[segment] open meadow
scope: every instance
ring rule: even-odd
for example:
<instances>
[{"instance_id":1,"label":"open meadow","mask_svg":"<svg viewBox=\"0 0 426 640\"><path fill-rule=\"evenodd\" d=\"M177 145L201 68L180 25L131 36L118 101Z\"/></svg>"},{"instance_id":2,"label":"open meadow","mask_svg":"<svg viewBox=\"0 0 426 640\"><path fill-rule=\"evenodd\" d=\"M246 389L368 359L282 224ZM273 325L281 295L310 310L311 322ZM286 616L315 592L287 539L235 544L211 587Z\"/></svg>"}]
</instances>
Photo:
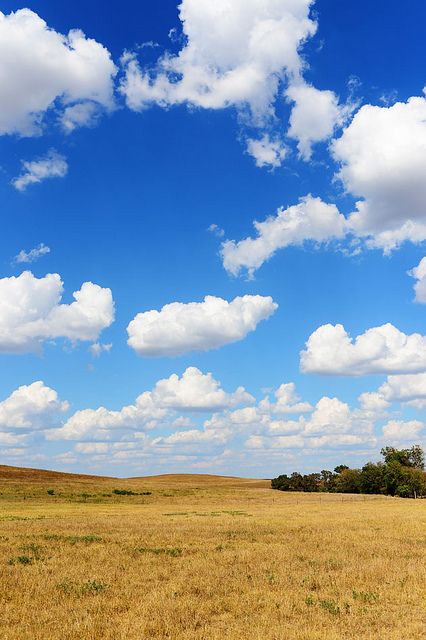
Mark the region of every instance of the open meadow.
<instances>
[{"instance_id":1,"label":"open meadow","mask_svg":"<svg viewBox=\"0 0 426 640\"><path fill-rule=\"evenodd\" d=\"M426 635L426 501L370 496L300 494L271 491L269 481L201 476L164 476L123 480L51 473L0 467L0 637L4 640L132 640L169 638L175 640L266 640L417 639Z\"/></svg>"}]
</instances>

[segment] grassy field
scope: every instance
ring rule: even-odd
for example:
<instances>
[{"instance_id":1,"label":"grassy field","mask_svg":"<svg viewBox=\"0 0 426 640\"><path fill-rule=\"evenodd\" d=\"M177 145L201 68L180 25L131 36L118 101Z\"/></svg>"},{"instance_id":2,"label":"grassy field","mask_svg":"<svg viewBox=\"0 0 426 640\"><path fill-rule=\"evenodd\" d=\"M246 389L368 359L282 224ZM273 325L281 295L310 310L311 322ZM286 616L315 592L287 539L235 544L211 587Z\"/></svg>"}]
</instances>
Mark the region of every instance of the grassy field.
<instances>
[{"instance_id":1,"label":"grassy field","mask_svg":"<svg viewBox=\"0 0 426 640\"><path fill-rule=\"evenodd\" d=\"M200 476L165 476L124 480L67 475L0 467L0 639L7 640L138 640L168 638L175 640L263 640L420 639L426 636L426 501L378 497L274 493L266 481Z\"/></svg>"}]
</instances>

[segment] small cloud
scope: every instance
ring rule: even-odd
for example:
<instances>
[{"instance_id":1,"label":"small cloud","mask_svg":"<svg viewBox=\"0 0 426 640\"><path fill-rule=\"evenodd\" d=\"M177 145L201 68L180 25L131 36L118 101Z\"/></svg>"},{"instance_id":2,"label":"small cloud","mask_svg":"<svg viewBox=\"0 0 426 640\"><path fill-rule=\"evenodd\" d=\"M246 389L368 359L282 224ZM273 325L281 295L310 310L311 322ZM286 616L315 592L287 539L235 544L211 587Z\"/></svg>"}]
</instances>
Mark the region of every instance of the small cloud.
<instances>
[{"instance_id":1,"label":"small cloud","mask_svg":"<svg viewBox=\"0 0 426 640\"><path fill-rule=\"evenodd\" d=\"M38 246L32 249L28 252L22 249L13 259L13 263L19 264L24 263L30 263L34 262L45 255L50 253L50 248L43 243L40 243Z\"/></svg>"},{"instance_id":2,"label":"small cloud","mask_svg":"<svg viewBox=\"0 0 426 640\"><path fill-rule=\"evenodd\" d=\"M256 166L260 168L265 167L272 169L280 167L282 163L288 154L288 150L287 146L277 139L271 139L269 135L265 134L261 139L247 139L247 153L254 158Z\"/></svg>"},{"instance_id":3,"label":"small cloud","mask_svg":"<svg viewBox=\"0 0 426 640\"><path fill-rule=\"evenodd\" d=\"M208 231L213 234L217 237L224 237L225 234L224 230L217 225L213 223L208 227Z\"/></svg>"},{"instance_id":4,"label":"small cloud","mask_svg":"<svg viewBox=\"0 0 426 640\"><path fill-rule=\"evenodd\" d=\"M68 164L65 157L52 149L48 152L46 156L32 161L22 161L23 171L20 176L12 180L11 184L18 190L23 191L31 184L39 183L48 178L63 177L68 173Z\"/></svg>"},{"instance_id":5,"label":"small cloud","mask_svg":"<svg viewBox=\"0 0 426 640\"><path fill-rule=\"evenodd\" d=\"M98 342L94 342L89 348L89 350L91 354L94 358L96 358L100 357L103 352L110 352L110 351L112 347L112 343L103 344Z\"/></svg>"}]
</instances>

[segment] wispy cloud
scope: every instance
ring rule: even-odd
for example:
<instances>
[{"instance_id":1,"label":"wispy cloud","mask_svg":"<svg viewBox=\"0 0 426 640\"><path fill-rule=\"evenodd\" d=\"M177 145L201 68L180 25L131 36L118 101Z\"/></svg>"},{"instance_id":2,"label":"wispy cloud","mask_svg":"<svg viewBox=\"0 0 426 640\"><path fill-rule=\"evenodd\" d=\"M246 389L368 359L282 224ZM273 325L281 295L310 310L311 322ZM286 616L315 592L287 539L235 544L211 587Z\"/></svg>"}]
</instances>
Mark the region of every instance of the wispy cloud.
<instances>
[{"instance_id":1,"label":"wispy cloud","mask_svg":"<svg viewBox=\"0 0 426 640\"><path fill-rule=\"evenodd\" d=\"M65 157L52 149L45 156L33 161L22 161L23 170L20 176L12 180L12 184L18 191L24 191L29 185L39 183L49 178L60 177L64 177L68 171L68 164Z\"/></svg>"},{"instance_id":2,"label":"wispy cloud","mask_svg":"<svg viewBox=\"0 0 426 640\"><path fill-rule=\"evenodd\" d=\"M13 263L21 264L22 263L30 263L34 262L45 255L50 253L50 248L43 243L41 243L36 247L27 252L23 248L13 259Z\"/></svg>"}]
</instances>

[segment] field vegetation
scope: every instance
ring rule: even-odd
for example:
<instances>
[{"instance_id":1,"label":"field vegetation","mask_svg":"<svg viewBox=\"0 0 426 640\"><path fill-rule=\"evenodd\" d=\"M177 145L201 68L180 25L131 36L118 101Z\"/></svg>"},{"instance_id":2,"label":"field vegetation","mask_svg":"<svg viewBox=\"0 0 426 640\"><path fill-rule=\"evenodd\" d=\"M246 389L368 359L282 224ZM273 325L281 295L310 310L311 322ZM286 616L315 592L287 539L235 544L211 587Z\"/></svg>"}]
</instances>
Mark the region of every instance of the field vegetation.
<instances>
[{"instance_id":1,"label":"field vegetation","mask_svg":"<svg viewBox=\"0 0 426 640\"><path fill-rule=\"evenodd\" d=\"M426 501L394 497L325 493L290 493L271 490L269 481L203 476L164 476L123 480L61 474L0 467L0 637L4 640L140 640L169 638L173 640L262 640L421 639L426 635Z\"/></svg>"}]
</instances>

